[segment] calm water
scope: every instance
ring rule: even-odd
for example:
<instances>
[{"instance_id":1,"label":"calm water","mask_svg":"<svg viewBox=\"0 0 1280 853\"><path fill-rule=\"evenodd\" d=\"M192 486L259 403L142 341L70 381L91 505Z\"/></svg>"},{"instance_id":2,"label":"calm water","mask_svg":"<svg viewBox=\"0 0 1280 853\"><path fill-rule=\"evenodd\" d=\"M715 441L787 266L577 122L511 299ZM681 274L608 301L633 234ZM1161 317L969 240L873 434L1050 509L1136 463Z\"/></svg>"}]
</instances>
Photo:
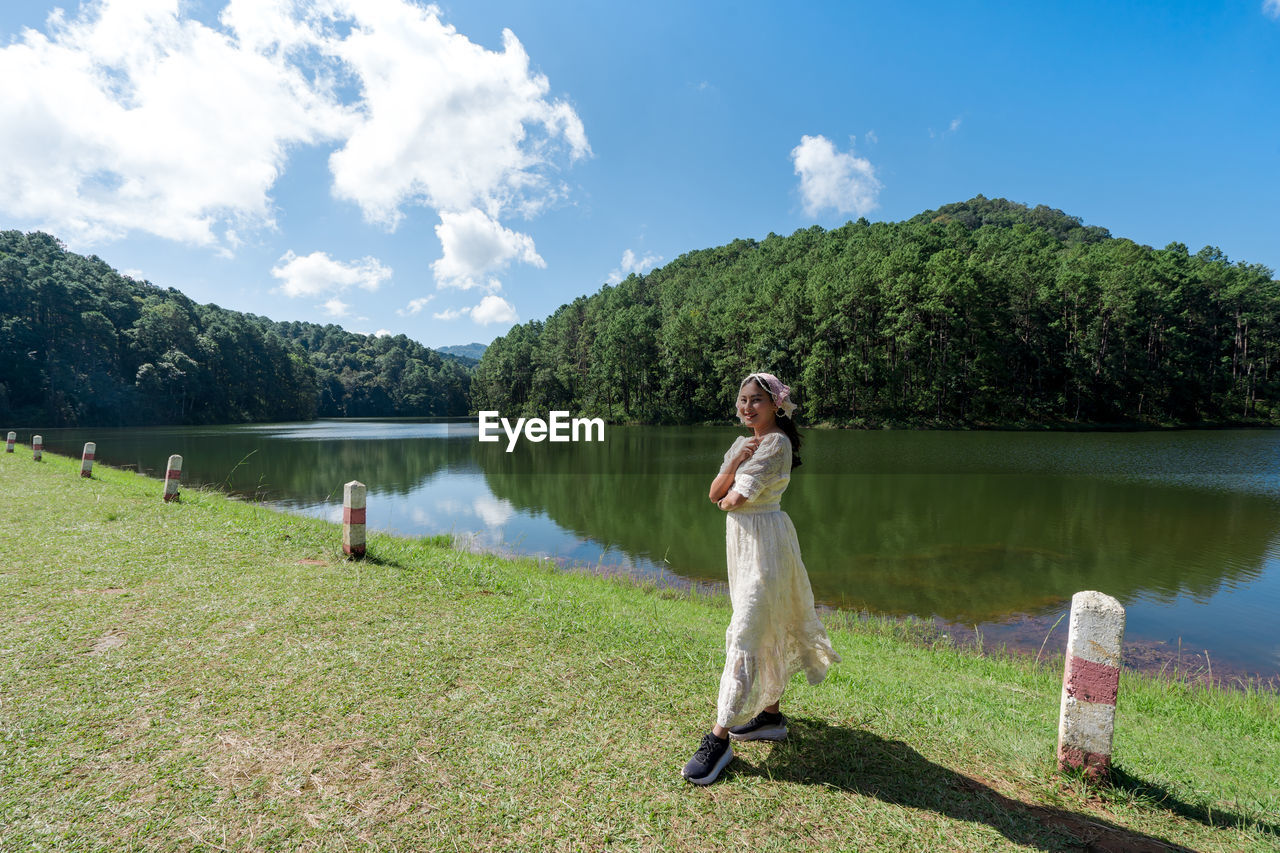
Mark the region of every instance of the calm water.
<instances>
[{"instance_id":1,"label":"calm water","mask_svg":"<svg viewBox=\"0 0 1280 853\"><path fill-rule=\"evenodd\" d=\"M784 505L796 524L817 599L835 606L993 626L1031 616L1055 620L1076 590L1097 589L1119 598L1128 608L1127 638L1168 642L1269 677L1280 671L1280 431L1127 433L898 432L810 431ZM45 430L48 449L77 456L84 441L95 440L99 460L160 474L170 452L184 455L184 483L213 484L308 514L340 520L342 484L355 478L369 485L369 526L414 535L453 533L485 547L695 579L724 578L723 515L707 501L706 490L737 430L730 428L608 428L604 444L520 444L508 455L505 444L479 444L473 423L394 420L126 430Z\"/></svg>"}]
</instances>

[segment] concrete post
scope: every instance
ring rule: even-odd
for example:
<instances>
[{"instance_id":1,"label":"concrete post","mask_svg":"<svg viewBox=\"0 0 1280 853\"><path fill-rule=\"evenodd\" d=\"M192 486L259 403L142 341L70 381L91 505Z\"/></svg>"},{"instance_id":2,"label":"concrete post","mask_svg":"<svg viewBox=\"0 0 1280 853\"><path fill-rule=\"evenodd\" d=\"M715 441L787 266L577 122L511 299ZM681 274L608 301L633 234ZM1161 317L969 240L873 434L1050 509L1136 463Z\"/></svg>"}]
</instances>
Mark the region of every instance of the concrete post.
<instances>
[{"instance_id":1,"label":"concrete post","mask_svg":"<svg viewBox=\"0 0 1280 853\"><path fill-rule=\"evenodd\" d=\"M33 460L37 462L42 462L43 442L42 435L33 435L32 442Z\"/></svg>"},{"instance_id":2,"label":"concrete post","mask_svg":"<svg viewBox=\"0 0 1280 853\"><path fill-rule=\"evenodd\" d=\"M1059 770L1082 769L1089 779L1096 781L1107 776L1111 764L1115 712L1121 662L1121 648L1125 624L1125 610L1116 599L1096 591L1082 591L1073 595L1060 710L1058 760Z\"/></svg>"},{"instance_id":3,"label":"concrete post","mask_svg":"<svg viewBox=\"0 0 1280 853\"><path fill-rule=\"evenodd\" d=\"M92 469L96 446L95 442L87 442L84 446L82 456L81 477L88 478L92 476Z\"/></svg>"},{"instance_id":4,"label":"concrete post","mask_svg":"<svg viewBox=\"0 0 1280 853\"><path fill-rule=\"evenodd\" d=\"M10 430L7 435L6 450L7 453L15 453L16 432Z\"/></svg>"},{"instance_id":5,"label":"concrete post","mask_svg":"<svg viewBox=\"0 0 1280 853\"><path fill-rule=\"evenodd\" d=\"M164 485L164 501L169 502L179 500L179 483L183 459L181 455L174 454L169 457Z\"/></svg>"},{"instance_id":6,"label":"concrete post","mask_svg":"<svg viewBox=\"0 0 1280 853\"><path fill-rule=\"evenodd\" d=\"M357 481L351 481L344 485L343 530L343 552L356 559L362 558L366 551L366 503L367 489L365 485Z\"/></svg>"}]
</instances>

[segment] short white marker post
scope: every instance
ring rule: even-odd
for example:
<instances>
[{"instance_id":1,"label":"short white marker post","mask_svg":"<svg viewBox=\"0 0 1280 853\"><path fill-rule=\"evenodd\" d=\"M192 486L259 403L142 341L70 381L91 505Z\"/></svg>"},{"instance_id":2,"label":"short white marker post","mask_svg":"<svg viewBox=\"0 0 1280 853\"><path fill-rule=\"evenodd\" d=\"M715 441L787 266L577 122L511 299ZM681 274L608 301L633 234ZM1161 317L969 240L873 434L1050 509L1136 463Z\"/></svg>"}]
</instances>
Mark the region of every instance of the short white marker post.
<instances>
[{"instance_id":1,"label":"short white marker post","mask_svg":"<svg viewBox=\"0 0 1280 853\"><path fill-rule=\"evenodd\" d=\"M164 485L164 501L169 502L179 500L179 483L183 459L181 455L174 454L170 456L168 460Z\"/></svg>"},{"instance_id":2,"label":"short white marker post","mask_svg":"<svg viewBox=\"0 0 1280 853\"><path fill-rule=\"evenodd\" d=\"M84 446L82 456L81 477L88 478L92 476L92 469L96 446L95 442L87 442Z\"/></svg>"},{"instance_id":3,"label":"short white marker post","mask_svg":"<svg viewBox=\"0 0 1280 853\"><path fill-rule=\"evenodd\" d=\"M7 436L6 449L7 453L15 453L16 432L10 431Z\"/></svg>"},{"instance_id":4,"label":"short white marker post","mask_svg":"<svg viewBox=\"0 0 1280 853\"><path fill-rule=\"evenodd\" d=\"M38 435L33 435L32 442L33 460L37 462L42 462L43 441L42 436Z\"/></svg>"},{"instance_id":5,"label":"short white marker post","mask_svg":"<svg viewBox=\"0 0 1280 853\"><path fill-rule=\"evenodd\" d=\"M343 522L343 552L356 559L362 558L366 551L366 503L367 489L365 485L357 481L352 481L345 484L344 489Z\"/></svg>"},{"instance_id":6,"label":"short white marker post","mask_svg":"<svg viewBox=\"0 0 1280 853\"><path fill-rule=\"evenodd\" d=\"M1091 780L1096 781L1106 777L1111 765L1115 713L1121 662L1121 648L1125 624L1125 608L1115 599L1097 591L1081 591L1072 597L1068 639L1061 701L1058 748L1059 770L1080 769Z\"/></svg>"}]
</instances>

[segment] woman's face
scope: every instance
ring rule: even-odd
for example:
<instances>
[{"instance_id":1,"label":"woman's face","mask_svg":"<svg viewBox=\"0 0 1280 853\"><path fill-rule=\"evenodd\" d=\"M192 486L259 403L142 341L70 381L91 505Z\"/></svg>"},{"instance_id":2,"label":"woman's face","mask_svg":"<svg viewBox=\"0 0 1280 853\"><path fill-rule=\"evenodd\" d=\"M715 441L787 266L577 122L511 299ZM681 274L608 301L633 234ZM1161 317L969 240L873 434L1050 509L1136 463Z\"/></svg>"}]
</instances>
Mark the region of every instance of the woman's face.
<instances>
[{"instance_id":1,"label":"woman's face","mask_svg":"<svg viewBox=\"0 0 1280 853\"><path fill-rule=\"evenodd\" d=\"M770 396L756 381L752 380L744 384L740 389L737 401L737 411L739 418L746 426L754 428L769 428L775 423L777 407Z\"/></svg>"}]
</instances>

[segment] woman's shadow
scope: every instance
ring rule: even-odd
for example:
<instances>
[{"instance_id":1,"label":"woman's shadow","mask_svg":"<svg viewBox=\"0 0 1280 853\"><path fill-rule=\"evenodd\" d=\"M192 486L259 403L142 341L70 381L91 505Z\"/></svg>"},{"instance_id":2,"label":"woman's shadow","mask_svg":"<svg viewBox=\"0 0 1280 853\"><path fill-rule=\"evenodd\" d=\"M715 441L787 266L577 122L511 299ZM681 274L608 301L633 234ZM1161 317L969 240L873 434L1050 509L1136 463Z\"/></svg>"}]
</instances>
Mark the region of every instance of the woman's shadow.
<instances>
[{"instance_id":1,"label":"woman's shadow","mask_svg":"<svg viewBox=\"0 0 1280 853\"><path fill-rule=\"evenodd\" d=\"M755 766L740 760L729 767L734 775L766 776L773 779L833 787L907 807L932 810L951 819L988 824L1016 844L1048 851L1082 849L1102 851L1185 851L1189 849L1109 822L1095 815L1024 803L1003 795L982 782L929 761L902 741L888 740L868 731L835 726L811 719L791 719L789 740L772 748L766 758ZM1236 816L1214 810L1211 820L1204 810L1178 801L1167 792L1120 772L1115 775L1115 784L1157 798L1161 807L1211 826L1236 826L1245 821ZM1280 827L1260 824L1257 828L1280 834Z\"/></svg>"}]
</instances>

